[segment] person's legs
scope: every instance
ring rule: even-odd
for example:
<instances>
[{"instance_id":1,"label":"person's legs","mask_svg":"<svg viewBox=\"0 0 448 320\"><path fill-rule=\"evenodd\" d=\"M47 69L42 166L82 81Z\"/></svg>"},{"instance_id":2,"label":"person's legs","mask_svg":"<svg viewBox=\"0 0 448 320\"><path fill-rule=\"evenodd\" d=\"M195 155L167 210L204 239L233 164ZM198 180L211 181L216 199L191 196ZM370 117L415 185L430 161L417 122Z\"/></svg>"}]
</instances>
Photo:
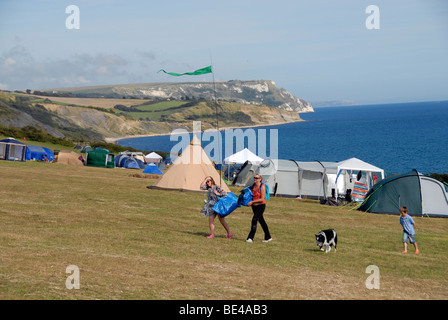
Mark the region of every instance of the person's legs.
<instances>
[{"instance_id":1,"label":"person's legs","mask_svg":"<svg viewBox=\"0 0 448 320\"><path fill-rule=\"evenodd\" d=\"M256 211L253 206L252 209L254 214L251 223L251 229L247 238L247 240L253 240L254 237L256 232L258 220L258 217L256 213Z\"/></svg>"},{"instance_id":2,"label":"person's legs","mask_svg":"<svg viewBox=\"0 0 448 320\"><path fill-rule=\"evenodd\" d=\"M403 232L403 252L401 253L407 253L407 246L408 236L407 232Z\"/></svg>"},{"instance_id":3,"label":"person's legs","mask_svg":"<svg viewBox=\"0 0 448 320\"><path fill-rule=\"evenodd\" d=\"M410 243L414 245L415 250L415 254L416 252L418 255L419 251L415 238L415 236L414 235L410 235L409 237L410 239Z\"/></svg>"},{"instance_id":4,"label":"person's legs","mask_svg":"<svg viewBox=\"0 0 448 320\"><path fill-rule=\"evenodd\" d=\"M247 239L249 239L253 240L254 237L256 232L257 226L258 221L262 227L265 234L265 240L267 240L271 238L268 227L264 219L263 214L265 209L265 205L264 204L256 206L252 206L252 208L254 215L252 219L251 228L251 230L249 234Z\"/></svg>"},{"instance_id":5,"label":"person's legs","mask_svg":"<svg viewBox=\"0 0 448 320\"><path fill-rule=\"evenodd\" d=\"M261 215L258 221L259 221L260 225L261 225L263 230L265 234L265 236L264 240L268 240L272 238L271 237L268 226L264 218L263 213L261 213Z\"/></svg>"},{"instance_id":6,"label":"person's legs","mask_svg":"<svg viewBox=\"0 0 448 320\"><path fill-rule=\"evenodd\" d=\"M207 237L209 238L213 238L214 236L215 225L214 224L215 214L213 214L209 216L209 222L210 234L211 232L210 236Z\"/></svg>"},{"instance_id":7,"label":"person's legs","mask_svg":"<svg viewBox=\"0 0 448 320\"><path fill-rule=\"evenodd\" d=\"M224 217L222 217L218 215L218 217L221 223L225 229L227 233L228 238L230 238L234 235L232 234L231 233L230 228Z\"/></svg>"}]
</instances>

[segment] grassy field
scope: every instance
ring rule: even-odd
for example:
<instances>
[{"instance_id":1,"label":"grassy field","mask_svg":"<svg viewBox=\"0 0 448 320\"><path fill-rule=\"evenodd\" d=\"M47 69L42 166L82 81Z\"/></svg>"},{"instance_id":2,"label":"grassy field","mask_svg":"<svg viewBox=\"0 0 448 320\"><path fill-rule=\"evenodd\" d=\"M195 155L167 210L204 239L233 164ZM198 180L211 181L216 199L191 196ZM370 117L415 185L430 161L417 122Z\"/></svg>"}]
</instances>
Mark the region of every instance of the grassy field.
<instances>
[{"instance_id":1,"label":"grassy field","mask_svg":"<svg viewBox=\"0 0 448 320\"><path fill-rule=\"evenodd\" d=\"M169 115L174 112L171 108L179 107L187 102L184 101L164 101L146 105L141 105L137 107L138 110L142 110L144 112L126 112L130 115L136 120L142 119L154 121L159 121L163 115Z\"/></svg>"},{"instance_id":2,"label":"grassy field","mask_svg":"<svg viewBox=\"0 0 448 320\"><path fill-rule=\"evenodd\" d=\"M48 99L55 103L63 105L71 105L88 106L99 107L108 109L112 108L116 105L120 104L128 107L150 101L151 100L145 99L119 99L97 98L86 98L64 97L40 96L35 96L39 99L32 101L38 103L44 103L45 100Z\"/></svg>"},{"instance_id":3,"label":"grassy field","mask_svg":"<svg viewBox=\"0 0 448 320\"><path fill-rule=\"evenodd\" d=\"M206 239L209 224L199 213L203 203L203 194L146 189L156 180L134 177L132 169L108 169L33 162L19 163L0 161L0 299L247 299L276 299L289 300L312 299L446 299L448 291L448 219L415 217L417 236L421 254L402 254L401 229L398 216L368 214L344 208L324 206L315 202L271 197L265 214L274 242L262 244L263 234L259 227L253 244L245 243L250 226L252 213L246 206L238 209L227 218L235 237L227 240L223 227L217 222L215 239ZM339 247L337 252L324 253L318 250L314 238L315 233L329 227L336 228L339 236ZM66 289L66 267L74 264L80 269L80 290ZM365 283L368 276L365 269L370 265L376 265L380 272L380 289L367 289Z\"/></svg>"}]
</instances>

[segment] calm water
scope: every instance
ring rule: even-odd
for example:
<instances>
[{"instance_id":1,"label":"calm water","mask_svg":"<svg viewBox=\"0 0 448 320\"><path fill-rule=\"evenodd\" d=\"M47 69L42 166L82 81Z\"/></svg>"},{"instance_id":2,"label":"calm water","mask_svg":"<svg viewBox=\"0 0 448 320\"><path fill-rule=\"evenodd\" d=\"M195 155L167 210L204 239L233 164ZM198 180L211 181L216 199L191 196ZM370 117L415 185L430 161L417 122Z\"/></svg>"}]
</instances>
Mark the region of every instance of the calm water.
<instances>
[{"instance_id":1,"label":"calm water","mask_svg":"<svg viewBox=\"0 0 448 320\"><path fill-rule=\"evenodd\" d=\"M316 108L314 113L300 114L306 122L292 123L283 125L254 128L258 135L259 129L266 129L268 138L267 145L269 146L269 129L278 129L278 159L293 159L299 161L339 161L355 157L393 173L401 173L416 169L423 173L448 173L448 101L441 102L428 102L321 108ZM173 146L179 145L177 140L171 142L169 136L124 139L118 142L120 145L129 146L142 150L154 150L170 152ZM203 141L203 147L209 145L211 141ZM253 152L258 153L252 148L246 144ZM265 154L269 157L269 148ZM234 152L241 150L234 147ZM223 159L226 154L223 149ZM222 134L223 140L226 135Z\"/></svg>"}]
</instances>

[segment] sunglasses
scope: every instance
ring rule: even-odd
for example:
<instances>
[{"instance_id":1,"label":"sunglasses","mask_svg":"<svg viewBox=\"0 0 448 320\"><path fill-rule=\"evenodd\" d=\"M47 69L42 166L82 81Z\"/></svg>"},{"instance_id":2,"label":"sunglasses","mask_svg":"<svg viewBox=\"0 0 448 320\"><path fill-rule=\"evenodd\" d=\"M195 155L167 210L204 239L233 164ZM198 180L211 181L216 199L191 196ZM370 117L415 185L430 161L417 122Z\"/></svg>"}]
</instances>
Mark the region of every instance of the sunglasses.
<instances>
[{"instance_id":1,"label":"sunglasses","mask_svg":"<svg viewBox=\"0 0 448 320\"><path fill-rule=\"evenodd\" d=\"M254 179L262 179L259 177L254 177Z\"/></svg>"}]
</instances>

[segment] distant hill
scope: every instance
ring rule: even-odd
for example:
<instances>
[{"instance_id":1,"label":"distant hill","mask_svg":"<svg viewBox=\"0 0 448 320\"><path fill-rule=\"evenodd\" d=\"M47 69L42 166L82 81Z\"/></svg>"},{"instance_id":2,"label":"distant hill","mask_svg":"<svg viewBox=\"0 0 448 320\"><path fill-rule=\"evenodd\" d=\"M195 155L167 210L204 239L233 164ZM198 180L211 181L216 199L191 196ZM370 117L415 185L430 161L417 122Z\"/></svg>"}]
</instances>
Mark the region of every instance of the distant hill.
<instances>
[{"instance_id":1,"label":"distant hill","mask_svg":"<svg viewBox=\"0 0 448 320\"><path fill-rule=\"evenodd\" d=\"M213 83L142 84L55 89L41 91L11 92L0 91L0 124L6 127L24 128L28 126L41 130L59 138L68 138L77 141L112 141L118 138L128 136L158 134L170 134L172 130L181 128L191 130L193 121L201 121L203 129L215 128L217 115L220 128L279 124L301 120L298 112L309 112L314 110L307 102L297 98L283 89L278 89L272 82L260 81L243 82L231 81L216 84L218 103L214 102Z\"/></svg>"},{"instance_id":2,"label":"distant hill","mask_svg":"<svg viewBox=\"0 0 448 320\"><path fill-rule=\"evenodd\" d=\"M235 102L243 104L262 104L300 113L305 112L314 112L312 106L306 101L296 97L286 90L282 88L278 88L273 81L263 80L255 80L247 81L234 80L222 82L188 82L166 83L148 83L81 87L48 89L43 91L50 94L56 94L75 97L121 99L119 98L132 99L171 100L201 100L211 101L215 99L215 90L217 100L222 101Z\"/></svg>"}]
</instances>

